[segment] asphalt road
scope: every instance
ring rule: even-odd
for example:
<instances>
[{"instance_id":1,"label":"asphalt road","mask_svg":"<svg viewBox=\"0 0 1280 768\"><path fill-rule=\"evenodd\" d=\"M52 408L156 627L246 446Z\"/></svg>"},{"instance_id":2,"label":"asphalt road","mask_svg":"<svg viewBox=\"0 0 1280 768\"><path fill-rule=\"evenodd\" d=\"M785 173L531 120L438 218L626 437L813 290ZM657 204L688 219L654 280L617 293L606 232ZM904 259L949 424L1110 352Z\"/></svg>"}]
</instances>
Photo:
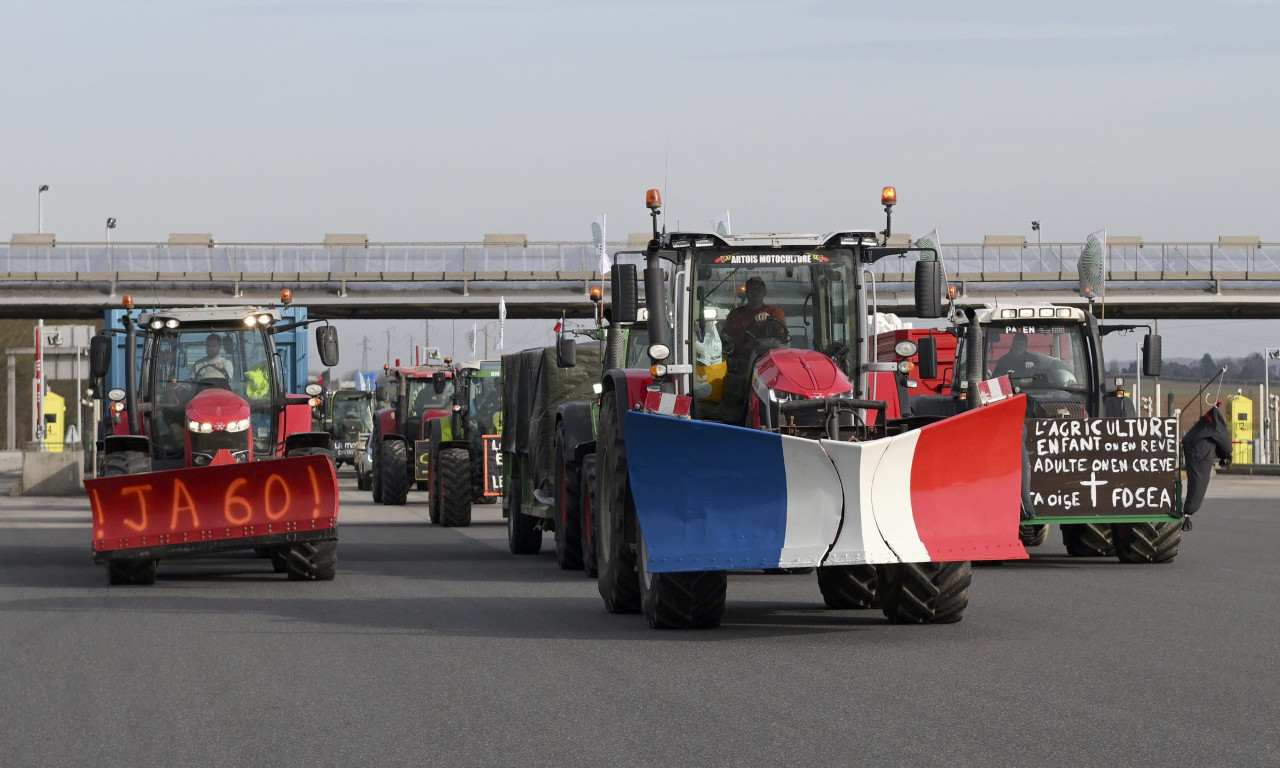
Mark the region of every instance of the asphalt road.
<instances>
[{"instance_id":1,"label":"asphalt road","mask_svg":"<svg viewBox=\"0 0 1280 768\"><path fill-rule=\"evenodd\" d=\"M597 766L1252 766L1279 765L1280 525L1278 478L1218 476L1175 563L1148 567L1066 557L1056 530L1030 561L977 569L964 621L946 626L890 626L877 611L825 611L813 575L732 575L724 627L707 632L658 632L640 617L605 613L593 581L556 567L550 535L540 556L512 557L497 506L476 506L477 525L465 530L430 526L419 493L403 508L373 506L344 473L339 575L332 583L289 583L263 559L242 555L161 565L156 586L107 588L105 568L90 564L87 502L77 499L0 498L0 764L7 766Z\"/></svg>"}]
</instances>

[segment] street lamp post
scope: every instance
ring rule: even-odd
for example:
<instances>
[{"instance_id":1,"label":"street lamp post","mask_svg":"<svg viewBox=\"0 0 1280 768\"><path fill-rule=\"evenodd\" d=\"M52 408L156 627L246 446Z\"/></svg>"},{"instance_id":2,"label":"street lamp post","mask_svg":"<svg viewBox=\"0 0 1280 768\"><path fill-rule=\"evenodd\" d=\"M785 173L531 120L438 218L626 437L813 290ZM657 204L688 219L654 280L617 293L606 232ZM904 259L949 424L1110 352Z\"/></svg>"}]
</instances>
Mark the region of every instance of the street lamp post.
<instances>
[{"instance_id":1,"label":"street lamp post","mask_svg":"<svg viewBox=\"0 0 1280 768\"><path fill-rule=\"evenodd\" d=\"M1280 347L1264 347L1264 411L1262 428L1263 444L1263 453L1264 463L1270 463L1275 460L1272 437L1272 431L1274 427L1274 421L1272 416L1271 395L1269 389L1269 366L1271 360L1280 359Z\"/></svg>"},{"instance_id":2,"label":"street lamp post","mask_svg":"<svg viewBox=\"0 0 1280 768\"><path fill-rule=\"evenodd\" d=\"M38 189L38 233L43 233L43 194L49 190L49 184L43 184Z\"/></svg>"}]
</instances>

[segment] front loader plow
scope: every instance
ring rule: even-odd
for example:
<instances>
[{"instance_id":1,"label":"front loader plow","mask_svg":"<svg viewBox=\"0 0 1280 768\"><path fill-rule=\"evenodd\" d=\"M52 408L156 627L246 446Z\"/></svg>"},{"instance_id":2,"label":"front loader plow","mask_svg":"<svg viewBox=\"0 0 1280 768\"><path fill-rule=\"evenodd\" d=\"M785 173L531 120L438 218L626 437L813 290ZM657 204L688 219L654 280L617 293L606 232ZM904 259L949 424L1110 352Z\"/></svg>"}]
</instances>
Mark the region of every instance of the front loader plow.
<instances>
[{"instance_id":1,"label":"front loader plow","mask_svg":"<svg viewBox=\"0 0 1280 768\"><path fill-rule=\"evenodd\" d=\"M148 558L155 559L174 554L336 539L338 496L336 474L331 461L321 454L246 463L238 463L98 478L85 481L92 508L92 549L95 561Z\"/></svg>"},{"instance_id":2,"label":"front loader plow","mask_svg":"<svg viewBox=\"0 0 1280 768\"><path fill-rule=\"evenodd\" d=\"M1024 399L1018 396L899 435L860 443L812 440L719 424L628 411L625 428L630 483L651 573L845 565L1021 559L1028 557L1018 539Z\"/></svg>"}]
</instances>

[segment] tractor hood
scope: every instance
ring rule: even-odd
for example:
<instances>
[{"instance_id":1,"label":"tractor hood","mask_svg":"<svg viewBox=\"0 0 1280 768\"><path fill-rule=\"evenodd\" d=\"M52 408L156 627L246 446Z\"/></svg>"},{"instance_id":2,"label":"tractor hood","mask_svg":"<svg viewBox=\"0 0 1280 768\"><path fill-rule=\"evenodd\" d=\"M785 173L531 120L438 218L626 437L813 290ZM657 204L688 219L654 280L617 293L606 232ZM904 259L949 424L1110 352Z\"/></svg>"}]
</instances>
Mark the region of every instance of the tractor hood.
<instances>
[{"instance_id":1,"label":"tractor hood","mask_svg":"<svg viewBox=\"0 0 1280 768\"><path fill-rule=\"evenodd\" d=\"M250 407L246 401L232 392L221 389L204 389L196 394L187 405L186 412L188 422L199 425L195 431L205 432L218 431L243 431L249 427Z\"/></svg>"},{"instance_id":2,"label":"tractor hood","mask_svg":"<svg viewBox=\"0 0 1280 768\"><path fill-rule=\"evenodd\" d=\"M821 398L852 391L852 385L843 372L831 359L819 352L811 350L782 348L767 351L757 362L756 373L759 384L768 389L799 395L807 399Z\"/></svg>"}]
</instances>

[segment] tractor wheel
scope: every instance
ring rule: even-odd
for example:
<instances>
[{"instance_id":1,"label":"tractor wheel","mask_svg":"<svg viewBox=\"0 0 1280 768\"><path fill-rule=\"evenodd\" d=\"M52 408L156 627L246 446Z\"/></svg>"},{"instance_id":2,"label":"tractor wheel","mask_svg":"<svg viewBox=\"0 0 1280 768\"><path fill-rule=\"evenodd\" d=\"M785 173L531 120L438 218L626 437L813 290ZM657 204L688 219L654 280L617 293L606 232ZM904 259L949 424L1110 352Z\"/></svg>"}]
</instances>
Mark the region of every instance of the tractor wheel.
<instances>
[{"instance_id":1,"label":"tractor wheel","mask_svg":"<svg viewBox=\"0 0 1280 768\"><path fill-rule=\"evenodd\" d=\"M960 621L968 601L967 590L971 582L972 574L971 563L961 562L900 563L877 566L878 592L883 613L893 623L950 623Z\"/></svg>"},{"instance_id":2,"label":"tractor wheel","mask_svg":"<svg viewBox=\"0 0 1280 768\"><path fill-rule=\"evenodd\" d=\"M1025 525L1019 525L1019 540L1026 547L1034 547L1043 544L1047 539L1049 526L1046 524L1027 524Z\"/></svg>"},{"instance_id":3,"label":"tractor wheel","mask_svg":"<svg viewBox=\"0 0 1280 768\"><path fill-rule=\"evenodd\" d=\"M636 556L631 539L634 528L634 504L629 487L625 448L617 411L617 392L611 391L604 394L601 405L599 435L597 446L599 453L597 469L599 476L597 484L598 504L591 511L596 514L598 588L608 611L615 613L635 613L641 610L640 585L636 570Z\"/></svg>"},{"instance_id":4,"label":"tractor wheel","mask_svg":"<svg viewBox=\"0 0 1280 768\"><path fill-rule=\"evenodd\" d=\"M373 501L376 504L382 504L382 488L380 479L382 462L383 461L380 449L370 467L369 484Z\"/></svg>"},{"instance_id":5,"label":"tractor wheel","mask_svg":"<svg viewBox=\"0 0 1280 768\"><path fill-rule=\"evenodd\" d=\"M470 454L465 448L449 448L440 451L437 455L438 462L433 464L436 470L433 474L433 509L438 509L439 522L446 527L469 527L472 521L471 505ZM437 502L434 498L437 491L440 498Z\"/></svg>"},{"instance_id":6,"label":"tractor wheel","mask_svg":"<svg viewBox=\"0 0 1280 768\"><path fill-rule=\"evenodd\" d=\"M290 545L283 545L269 548L268 555L270 557L274 573L287 573L288 569L287 562Z\"/></svg>"},{"instance_id":7,"label":"tractor wheel","mask_svg":"<svg viewBox=\"0 0 1280 768\"><path fill-rule=\"evenodd\" d=\"M109 585L151 585L155 583L158 561L153 559L144 560L117 560L108 562Z\"/></svg>"},{"instance_id":8,"label":"tractor wheel","mask_svg":"<svg viewBox=\"0 0 1280 768\"><path fill-rule=\"evenodd\" d=\"M357 474L357 490L362 491L369 490L369 485L366 476L357 468L356 472Z\"/></svg>"},{"instance_id":9,"label":"tractor wheel","mask_svg":"<svg viewBox=\"0 0 1280 768\"><path fill-rule=\"evenodd\" d=\"M1119 560L1124 563L1141 564L1166 563L1171 562L1177 555L1181 539L1181 522L1168 522L1166 523L1133 523L1113 525L1115 550Z\"/></svg>"},{"instance_id":10,"label":"tractor wheel","mask_svg":"<svg viewBox=\"0 0 1280 768\"><path fill-rule=\"evenodd\" d=\"M288 580L305 580L310 581L333 580L336 574L337 564L337 541L330 540L326 541L304 542L289 545L283 553Z\"/></svg>"},{"instance_id":11,"label":"tractor wheel","mask_svg":"<svg viewBox=\"0 0 1280 768\"><path fill-rule=\"evenodd\" d=\"M507 497L509 550L513 555L536 554L540 551L542 542L542 532L537 526L533 518L522 513L522 500L523 480L517 472L511 474L511 485Z\"/></svg>"},{"instance_id":12,"label":"tractor wheel","mask_svg":"<svg viewBox=\"0 0 1280 768\"><path fill-rule=\"evenodd\" d=\"M151 462L150 457L147 453L138 451L118 451L106 455L103 464L103 476L121 476L145 473L151 471Z\"/></svg>"},{"instance_id":13,"label":"tractor wheel","mask_svg":"<svg viewBox=\"0 0 1280 768\"><path fill-rule=\"evenodd\" d=\"M381 488L381 503L385 505L405 505L409 489L410 479L407 446L402 440L391 439L384 442L381 451L381 459L376 468Z\"/></svg>"},{"instance_id":14,"label":"tractor wheel","mask_svg":"<svg viewBox=\"0 0 1280 768\"><path fill-rule=\"evenodd\" d=\"M578 468L569 466L565 460L562 430L556 436L554 453L555 483L555 526L554 537L557 562L563 570L578 570L583 568L582 555L582 535L580 517L580 480Z\"/></svg>"},{"instance_id":15,"label":"tractor wheel","mask_svg":"<svg viewBox=\"0 0 1280 768\"><path fill-rule=\"evenodd\" d=\"M877 595L877 580L876 567L872 565L837 565L817 568L817 581L825 603L829 609L866 609L880 607L880 602Z\"/></svg>"},{"instance_id":16,"label":"tractor wheel","mask_svg":"<svg viewBox=\"0 0 1280 768\"><path fill-rule=\"evenodd\" d=\"M441 524L441 511L444 495L440 488L440 477L439 473L433 473L427 481L428 503L429 519L432 524ZM433 450L429 456L429 463L433 466L439 466L439 458Z\"/></svg>"},{"instance_id":17,"label":"tractor wheel","mask_svg":"<svg viewBox=\"0 0 1280 768\"><path fill-rule=\"evenodd\" d=\"M712 571L665 573L651 573L647 570L648 550L642 531L636 536L639 540L639 551L637 555L638 578L642 612L653 629L708 629L718 627L722 620L726 601L727 571Z\"/></svg>"},{"instance_id":18,"label":"tractor wheel","mask_svg":"<svg viewBox=\"0 0 1280 768\"><path fill-rule=\"evenodd\" d=\"M596 536L594 531L595 517L593 510L595 506L595 496L596 454L585 455L579 474L579 492L580 526L582 537L581 549L585 574L588 578L598 578L596 554Z\"/></svg>"},{"instance_id":19,"label":"tractor wheel","mask_svg":"<svg viewBox=\"0 0 1280 768\"><path fill-rule=\"evenodd\" d=\"M1109 556L1115 554L1112 529L1111 525L1083 523L1085 524L1065 524L1061 526L1063 542L1069 554L1076 557L1092 557Z\"/></svg>"}]
</instances>

